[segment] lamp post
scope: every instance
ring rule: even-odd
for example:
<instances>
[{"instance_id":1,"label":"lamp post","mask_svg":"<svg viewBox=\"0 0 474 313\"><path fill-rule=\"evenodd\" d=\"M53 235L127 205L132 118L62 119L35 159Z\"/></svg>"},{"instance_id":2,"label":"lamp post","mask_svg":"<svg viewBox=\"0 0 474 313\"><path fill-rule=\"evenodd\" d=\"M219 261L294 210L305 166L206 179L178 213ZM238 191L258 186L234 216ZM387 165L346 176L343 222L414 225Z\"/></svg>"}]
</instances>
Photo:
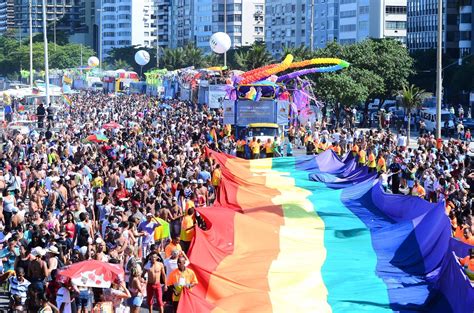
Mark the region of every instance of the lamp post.
<instances>
[{"instance_id":1,"label":"lamp post","mask_svg":"<svg viewBox=\"0 0 474 313\"><path fill-rule=\"evenodd\" d=\"M224 0L224 33L227 34L227 0ZM227 52L228 51L224 52L224 67L228 66L227 65Z\"/></svg>"},{"instance_id":2,"label":"lamp post","mask_svg":"<svg viewBox=\"0 0 474 313\"><path fill-rule=\"evenodd\" d=\"M32 17L32 0L29 0L29 51L30 71L30 86L32 89L33 85L33 80L34 79L33 72L33 36Z\"/></svg>"},{"instance_id":3,"label":"lamp post","mask_svg":"<svg viewBox=\"0 0 474 313\"><path fill-rule=\"evenodd\" d=\"M310 25L311 29L310 30L310 50L313 51L314 49L314 0L311 0L311 4L310 13L311 14Z\"/></svg>"},{"instance_id":4,"label":"lamp post","mask_svg":"<svg viewBox=\"0 0 474 313\"><path fill-rule=\"evenodd\" d=\"M443 0L438 0L438 22L437 45L437 67L436 90L436 137L441 139L441 127L442 129L441 120L441 116L442 94L442 57L443 41L442 43L443 38L442 34L443 24Z\"/></svg>"},{"instance_id":5,"label":"lamp post","mask_svg":"<svg viewBox=\"0 0 474 313\"><path fill-rule=\"evenodd\" d=\"M46 99L46 103L45 104L47 108L49 105L50 100L49 95L49 64L48 49L47 28L47 22L46 17L47 19L46 4L46 0L42 0L43 12L42 11L43 17L43 28L44 50L44 55L45 77L45 83Z\"/></svg>"},{"instance_id":6,"label":"lamp post","mask_svg":"<svg viewBox=\"0 0 474 313\"><path fill-rule=\"evenodd\" d=\"M98 44L99 54L99 68L101 72L102 70L103 50L102 39L102 19L103 5L103 1L101 0L100 3L100 9L96 10L99 12L99 40Z\"/></svg>"}]
</instances>

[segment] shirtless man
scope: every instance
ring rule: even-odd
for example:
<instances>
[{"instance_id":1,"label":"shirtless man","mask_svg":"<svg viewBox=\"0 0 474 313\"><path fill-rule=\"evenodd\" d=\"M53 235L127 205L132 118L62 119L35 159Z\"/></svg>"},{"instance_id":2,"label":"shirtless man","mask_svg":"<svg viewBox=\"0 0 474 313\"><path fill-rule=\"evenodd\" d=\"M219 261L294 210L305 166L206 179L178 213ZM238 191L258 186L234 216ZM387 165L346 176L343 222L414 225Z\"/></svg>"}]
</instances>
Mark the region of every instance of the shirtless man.
<instances>
[{"instance_id":1,"label":"shirtless man","mask_svg":"<svg viewBox=\"0 0 474 313\"><path fill-rule=\"evenodd\" d=\"M153 313L153 297L156 297L159 308L160 306L159 312L164 313L164 306L162 298L162 294L161 283L165 284L164 291L167 292L166 280L166 276L164 266L161 262L158 261L158 256L156 253L152 253L149 259L151 263L151 267L147 272L148 276L147 285L147 300L149 308L149 313Z\"/></svg>"},{"instance_id":2,"label":"shirtless man","mask_svg":"<svg viewBox=\"0 0 474 313\"><path fill-rule=\"evenodd\" d=\"M207 206L209 205L208 192L207 187L202 184L204 183L202 179L198 179L198 185L196 189L196 193L198 196L202 196L204 199L206 207Z\"/></svg>"},{"instance_id":3,"label":"shirtless man","mask_svg":"<svg viewBox=\"0 0 474 313\"><path fill-rule=\"evenodd\" d=\"M45 252L41 247L37 247L32 250L31 255L35 258L31 262L28 268L28 277L31 283L39 289L44 291L44 281L48 274L48 268L46 262L42 258L45 254Z\"/></svg>"}]
</instances>

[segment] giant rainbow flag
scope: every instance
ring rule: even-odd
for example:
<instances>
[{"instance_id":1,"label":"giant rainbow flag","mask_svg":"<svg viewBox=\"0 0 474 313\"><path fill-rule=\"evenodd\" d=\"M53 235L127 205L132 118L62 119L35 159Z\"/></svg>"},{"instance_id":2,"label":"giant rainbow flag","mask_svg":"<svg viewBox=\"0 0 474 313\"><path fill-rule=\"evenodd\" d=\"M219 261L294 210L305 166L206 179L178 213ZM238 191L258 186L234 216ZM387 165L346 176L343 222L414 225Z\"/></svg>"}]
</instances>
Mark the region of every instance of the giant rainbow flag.
<instances>
[{"instance_id":1,"label":"giant rainbow flag","mask_svg":"<svg viewBox=\"0 0 474 313\"><path fill-rule=\"evenodd\" d=\"M216 206L199 210L210 228L205 231L198 229L190 251L191 266L197 275L200 284L184 294L179 305L179 312L191 313L222 312L343 312L474 312L474 290L455 257L467 255L469 246L450 238L450 223L444 212L444 203L432 204L416 197L385 194L375 176L358 167L351 155L341 161L331 150L316 156L265 159L247 161L208 150L208 155L222 166L223 177Z\"/></svg>"}]
</instances>

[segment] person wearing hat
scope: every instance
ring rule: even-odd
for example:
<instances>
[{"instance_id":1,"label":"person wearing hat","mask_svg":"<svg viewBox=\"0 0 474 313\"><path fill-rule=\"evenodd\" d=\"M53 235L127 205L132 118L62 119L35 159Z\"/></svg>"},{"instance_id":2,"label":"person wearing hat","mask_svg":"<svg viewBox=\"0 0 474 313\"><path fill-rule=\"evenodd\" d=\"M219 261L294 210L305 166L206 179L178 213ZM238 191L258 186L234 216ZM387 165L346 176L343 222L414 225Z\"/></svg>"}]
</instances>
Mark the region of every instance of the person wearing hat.
<instances>
[{"instance_id":1,"label":"person wearing hat","mask_svg":"<svg viewBox=\"0 0 474 313\"><path fill-rule=\"evenodd\" d=\"M58 258L60 254L59 249L55 246L53 245L46 249L46 259L48 270L48 276L50 275L52 271L58 269L59 262Z\"/></svg>"},{"instance_id":2,"label":"person wearing hat","mask_svg":"<svg viewBox=\"0 0 474 313\"><path fill-rule=\"evenodd\" d=\"M45 279L49 274L47 263L43 259L46 253L44 249L38 246L32 249L31 254L33 258L28 269L28 276L31 282L36 288L40 290L44 290Z\"/></svg>"},{"instance_id":3,"label":"person wearing hat","mask_svg":"<svg viewBox=\"0 0 474 313\"><path fill-rule=\"evenodd\" d=\"M204 181L202 179L198 179L197 183L196 194L198 196L198 200L199 206L208 206L209 204L208 190L206 186L203 186Z\"/></svg>"}]
</instances>

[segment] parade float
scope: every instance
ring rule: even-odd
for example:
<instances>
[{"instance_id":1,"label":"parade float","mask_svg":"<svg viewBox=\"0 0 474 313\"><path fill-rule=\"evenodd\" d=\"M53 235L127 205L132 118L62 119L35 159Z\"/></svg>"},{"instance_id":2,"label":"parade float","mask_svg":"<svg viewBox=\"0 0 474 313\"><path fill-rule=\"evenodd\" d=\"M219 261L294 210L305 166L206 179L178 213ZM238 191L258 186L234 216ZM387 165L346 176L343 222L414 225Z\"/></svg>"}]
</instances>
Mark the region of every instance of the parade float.
<instances>
[{"instance_id":1,"label":"parade float","mask_svg":"<svg viewBox=\"0 0 474 313\"><path fill-rule=\"evenodd\" d=\"M234 126L236 135L240 138L245 138L249 132L255 133L252 125L258 123L258 132L262 134L273 133L277 135L283 132L285 126L306 121L315 116L315 112L320 104L315 96L310 83L304 76L310 74L334 72L348 67L350 65L346 61L335 58L317 58L293 63L293 57L290 53L281 63L266 66L242 73L237 73L232 76L231 83L228 87L226 98L223 102L224 118L224 123ZM279 131L275 131L275 125L278 125Z\"/></svg>"}]
</instances>

